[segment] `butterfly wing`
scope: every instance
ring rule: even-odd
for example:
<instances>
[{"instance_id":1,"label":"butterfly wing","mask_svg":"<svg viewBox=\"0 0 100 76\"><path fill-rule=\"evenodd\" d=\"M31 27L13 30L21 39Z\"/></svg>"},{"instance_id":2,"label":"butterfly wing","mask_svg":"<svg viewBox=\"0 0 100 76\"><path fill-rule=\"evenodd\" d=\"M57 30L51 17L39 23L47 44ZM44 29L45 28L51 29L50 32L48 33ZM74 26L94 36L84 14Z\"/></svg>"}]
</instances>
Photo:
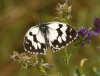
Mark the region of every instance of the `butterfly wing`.
<instances>
[{"instance_id":1,"label":"butterfly wing","mask_svg":"<svg viewBox=\"0 0 100 76\"><path fill-rule=\"evenodd\" d=\"M51 48L54 52L61 49L62 48L66 46L70 43L76 38L77 34L76 30L71 26L67 24L58 22L50 22L50 24L49 22L47 26L49 27L48 31L49 29L48 39L49 37L49 43Z\"/></svg>"},{"instance_id":2,"label":"butterfly wing","mask_svg":"<svg viewBox=\"0 0 100 76\"><path fill-rule=\"evenodd\" d=\"M47 49L46 45L45 44L45 40L42 34L41 35L41 31L40 31L38 26L33 26L33 27L29 29L24 38L24 44L23 42L24 48L24 49L30 53L32 53L35 54L33 53L38 54L45 54Z\"/></svg>"}]
</instances>

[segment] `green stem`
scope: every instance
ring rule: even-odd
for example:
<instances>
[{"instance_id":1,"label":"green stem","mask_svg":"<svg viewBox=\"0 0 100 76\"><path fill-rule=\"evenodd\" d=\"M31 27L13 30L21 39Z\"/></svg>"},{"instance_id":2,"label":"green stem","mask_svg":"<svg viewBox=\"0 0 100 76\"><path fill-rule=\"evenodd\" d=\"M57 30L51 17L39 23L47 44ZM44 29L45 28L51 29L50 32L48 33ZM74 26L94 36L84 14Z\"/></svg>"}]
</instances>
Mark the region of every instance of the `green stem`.
<instances>
[{"instance_id":1,"label":"green stem","mask_svg":"<svg viewBox=\"0 0 100 76\"><path fill-rule=\"evenodd\" d=\"M83 40L83 43L86 39L82 40L81 40L77 46L68 54L67 55L67 51L66 46L64 50L65 60L66 68L68 76L70 76L69 71L69 67L68 69L69 64L69 60L73 52L79 47Z\"/></svg>"},{"instance_id":2,"label":"green stem","mask_svg":"<svg viewBox=\"0 0 100 76\"><path fill-rule=\"evenodd\" d=\"M67 54L67 50L65 46L64 52L65 58L66 56L65 60L66 68L68 76L70 76L69 71L69 67L68 69L69 63L69 59L72 54L79 46L80 45L76 46L69 54Z\"/></svg>"},{"instance_id":3,"label":"green stem","mask_svg":"<svg viewBox=\"0 0 100 76\"><path fill-rule=\"evenodd\" d=\"M72 54L79 46L79 45L75 47L68 55L68 57L72 55Z\"/></svg>"},{"instance_id":4,"label":"green stem","mask_svg":"<svg viewBox=\"0 0 100 76\"><path fill-rule=\"evenodd\" d=\"M75 50L79 47L81 43L85 41L87 39L82 39L84 40L81 40L78 44L68 55L68 60L69 58Z\"/></svg>"},{"instance_id":5,"label":"green stem","mask_svg":"<svg viewBox=\"0 0 100 76\"><path fill-rule=\"evenodd\" d=\"M70 76L69 71L69 67L68 69L69 62L68 61L69 59L67 57L67 50L65 46L64 53L66 58L65 59L66 68L68 76Z\"/></svg>"},{"instance_id":6,"label":"green stem","mask_svg":"<svg viewBox=\"0 0 100 76\"><path fill-rule=\"evenodd\" d=\"M69 66L68 68L69 64L69 59L68 58L64 61L66 61L66 68L68 75L69 76L70 76L69 71Z\"/></svg>"}]
</instances>

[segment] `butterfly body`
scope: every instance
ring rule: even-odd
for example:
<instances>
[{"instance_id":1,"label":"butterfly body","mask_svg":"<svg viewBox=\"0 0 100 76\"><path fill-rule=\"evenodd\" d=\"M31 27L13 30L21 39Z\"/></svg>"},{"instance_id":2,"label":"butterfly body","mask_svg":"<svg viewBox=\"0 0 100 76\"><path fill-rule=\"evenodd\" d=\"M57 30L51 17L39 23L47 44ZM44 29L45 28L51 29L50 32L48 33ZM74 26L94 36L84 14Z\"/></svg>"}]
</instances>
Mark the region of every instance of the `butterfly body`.
<instances>
[{"instance_id":1,"label":"butterfly body","mask_svg":"<svg viewBox=\"0 0 100 76\"><path fill-rule=\"evenodd\" d=\"M47 48L50 47L53 52L57 51L66 46L70 43L77 37L77 33L75 29L71 26L68 24L63 23L59 22L52 22L44 23L40 21L39 24L39 25L31 27L26 34L24 40L24 44L23 42L24 46L24 49L29 52L31 53L40 54L46 54Z\"/></svg>"},{"instance_id":2,"label":"butterfly body","mask_svg":"<svg viewBox=\"0 0 100 76\"><path fill-rule=\"evenodd\" d=\"M46 24L41 21L40 20L39 26L39 30L40 30L42 35L43 35L45 40L46 46L47 48L49 45L49 41L47 37L47 34L49 34L48 28L50 28L46 25L48 24Z\"/></svg>"}]
</instances>

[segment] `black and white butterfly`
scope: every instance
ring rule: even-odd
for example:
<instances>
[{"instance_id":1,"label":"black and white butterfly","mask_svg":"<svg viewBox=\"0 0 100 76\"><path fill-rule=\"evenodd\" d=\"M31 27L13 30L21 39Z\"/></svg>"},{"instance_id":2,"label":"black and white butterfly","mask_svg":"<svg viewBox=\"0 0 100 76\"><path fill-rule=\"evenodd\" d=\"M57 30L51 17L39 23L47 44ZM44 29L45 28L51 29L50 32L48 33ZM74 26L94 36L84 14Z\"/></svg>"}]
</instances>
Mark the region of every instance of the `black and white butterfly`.
<instances>
[{"instance_id":1,"label":"black and white butterfly","mask_svg":"<svg viewBox=\"0 0 100 76\"><path fill-rule=\"evenodd\" d=\"M24 39L24 43L23 43L25 51L28 51L29 53L36 54L46 54L46 52L49 46L53 52L60 50L62 48L63 48L73 41L77 36L77 31L73 28L75 27L73 27L68 24L63 23L59 22L51 22L45 23L41 21L40 21L38 25L31 27L26 34Z\"/></svg>"}]
</instances>

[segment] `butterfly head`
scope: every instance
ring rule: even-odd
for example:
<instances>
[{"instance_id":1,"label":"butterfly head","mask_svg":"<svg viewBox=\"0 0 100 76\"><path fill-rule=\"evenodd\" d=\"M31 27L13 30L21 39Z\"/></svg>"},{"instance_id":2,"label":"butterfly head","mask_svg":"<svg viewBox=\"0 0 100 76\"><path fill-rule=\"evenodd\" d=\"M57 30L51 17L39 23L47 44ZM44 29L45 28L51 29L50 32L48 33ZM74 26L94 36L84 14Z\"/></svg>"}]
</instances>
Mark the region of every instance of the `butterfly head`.
<instances>
[{"instance_id":1,"label":"butterfly head","mask_svg":"<svg viewBox=\"0 0 100 76\"><path fill-rule=\"evenodd\" d=\"M46 32L48 29L48 28L44 22L40 21L39 24L39 30L40 28L41 32L46 33Z\"/></svg>"}]
</instances>

